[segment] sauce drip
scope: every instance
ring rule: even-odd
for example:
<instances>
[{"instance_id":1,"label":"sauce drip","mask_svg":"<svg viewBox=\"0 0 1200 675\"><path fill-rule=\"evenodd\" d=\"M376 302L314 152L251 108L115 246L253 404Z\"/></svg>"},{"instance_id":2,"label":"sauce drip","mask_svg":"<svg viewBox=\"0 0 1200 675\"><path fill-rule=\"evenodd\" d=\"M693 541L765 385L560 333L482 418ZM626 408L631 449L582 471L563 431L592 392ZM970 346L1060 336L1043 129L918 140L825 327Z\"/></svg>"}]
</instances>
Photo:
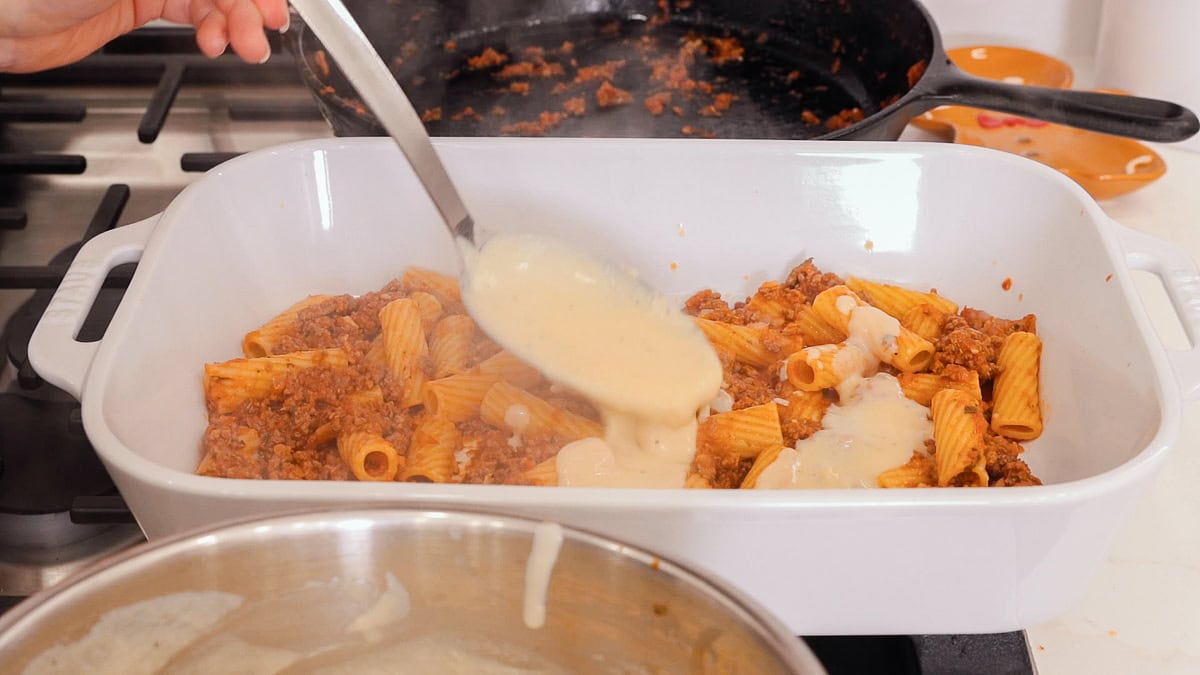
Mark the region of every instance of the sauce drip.
<instances>
[{"instance_id":1,"label":"sauce drip","mask_svg":"<svg viewBox=\"0 0 1200 675\"><path fill-rule=\"evenodd\" d=\"M762 489L808 488L878 488L877 476L882 472L908 462L914 450L923 449L925 440L932 438L932 426L926 407L907 399L894 375L880 373L863 381L850 401L829 407L822 420L822 429L795 444L795 448L785 448L757 479L756 487Z\"/></svg>"},{"instance_id":2,"label":"sauce drip","mask_svg":"<svg viewBox=\"0 0 1200 675\"><path fill-rule=\"evenodd\" d=\"M557 458L561 485L681 487L695 451L696 415L718 393L723 376L719 360L702 332L667 299L606 263L555 239L528 234L497 234L478 249L462 246L466 269L463 280L463 301L480 327L501 345L539 369L550 379L585 395L601 412L606 428L605 439L582 439L563 448Z\"/></svg>"}]
</instances>

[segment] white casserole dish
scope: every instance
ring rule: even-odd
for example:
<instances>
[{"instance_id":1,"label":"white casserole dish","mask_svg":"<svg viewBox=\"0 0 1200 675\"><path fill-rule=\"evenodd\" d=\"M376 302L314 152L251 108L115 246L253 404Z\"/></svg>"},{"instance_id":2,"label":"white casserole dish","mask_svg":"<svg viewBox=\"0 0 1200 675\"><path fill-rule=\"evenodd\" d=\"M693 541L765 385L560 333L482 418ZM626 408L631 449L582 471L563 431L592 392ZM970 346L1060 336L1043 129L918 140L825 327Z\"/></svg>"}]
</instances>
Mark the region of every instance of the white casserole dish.
<instances>
[{"instance_id":1,"label":"white casserole dish","mask_svg":"<svg viewBox=\"0 0 1200 675\"><path fill-rule=\"evenodd\" d=\"M1160 345L1130 282L1130 267L1158 272L1191 334L1200 334L1200 284L1193 261L1166 244L1116 225L1075 183L1041 165L1008 154L941 144L520 139L441 140L437 145L481 228L550 231L640 270L644 280L679 298L709 286L739 299L810 255L826 270L937 288L955 300L1005 317L1035 312L1045 345L1042 376L1047 428L1025 456L1047 485L1035 488L824 491L664 491L457 485L287 482L216 479L193 475L206 420L200 382L203 363L236 357L242 335L306 293L364 292L378 288L412 263L456 271L451 240L402 157L386 139L312 141L258 152L224 164L187 189L162 215L97 237L80 252L31 340L30 357L41 376L81 398L87 433L145 532L152 538L236 517L306 505L349 503L434 503L555 518L701 565L743 588L799 634L1004 632L1049 619L1081 596L1121 521L1177 439L1182 393L1192 397L1200 386L1198 352L1167 353ZM72 340L108 268L140 258L139 269L102 342L87 345Z\"/></svg>"}]
</instances>

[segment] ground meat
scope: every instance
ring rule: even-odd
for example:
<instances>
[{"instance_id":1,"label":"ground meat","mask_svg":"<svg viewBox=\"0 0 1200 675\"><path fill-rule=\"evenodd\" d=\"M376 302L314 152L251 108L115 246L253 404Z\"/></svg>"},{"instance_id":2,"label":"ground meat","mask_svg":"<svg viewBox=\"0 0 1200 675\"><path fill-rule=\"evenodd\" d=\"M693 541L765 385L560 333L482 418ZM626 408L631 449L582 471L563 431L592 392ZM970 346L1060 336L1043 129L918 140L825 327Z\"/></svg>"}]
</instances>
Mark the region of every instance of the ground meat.
<instances>
[{"instance_id":1,"label":"ground meat","mask_svg":"<svg viewBox=\"0 0 1200 675\"><path fill-rule=\"evenodd\" d=\"M425 110L422 114L421 118L423 122L429 122L440 121L442 118L442 107L435 107Z\"/></svg>"},{"instance_id":2,"label":"ground meat","mask_svg":"<svg viewBox=\"0 0 1200 675\"><path fill-rule=\"evenodd\" d=\"M452 115L450 120L457 121L465 119L478 122L483 117L470 106L468 106L459 112Z\"/></svg>"},{"instance_id":3,"label":"ground meat","mask_svg":"<svg viewBox=\"0 0 1200 675\"><path fill-rule=\"evenodd\" d=\"M702 443L698 443L698 448L690 472L698 475L706 480L713 488L722 489L730 489L739 487L753 464L752 460L746 460L733 453L725 451L715 446L706 446Z\"/></svg>"},{"instance_id":4,"label":"ground meat","mask_svg":"<svg viewBox=\"0 0 1200 675\"><path fill-rule=\"evenodd\" d=\"M937 342L932 368L933 372L940 372L950 365L956 365L976 372L982 381L992 379L997 373L996 359L1003 342L1003 338L986 334L971 327L965 319L960 316L949 316L943 327L943 333Z\"/></svg>"},{"instance_id":5,"label":"ground meat","mask_svg":"<svg viewBox=\"0 0 1200 675\"><path fill-rule=\"evenodd\" d=\"M549 130L559 125L565 117L562 113L545 111L540 114L538 119L534 121L525 121L501 126L501 133L507 135L536 136L543 136Z\"/></svg>"},{"instance_id":6,"label":"ground meat","mask_svg":"<svg viewBox=\"0 0 1200 675\"><path fill-rule=\"evenodd\" d=\"M643 102L645 108L652 114L656 116L661 116L670 102L672 96L671 92L659 92L645 98Z\"/></svg>"},{"instance_id":7,"label":"ground meat","mask_svg":"<svg viewBox=\"0 0 1200 675\"><path fill-rule=\"evenodd\" d=\"M798 441L809 437L821 429L820 422L805 418L790 416L786 414L787 406L781 406L781 427L784 445L791 447Z\"/></svg>"},{"instance_id":8,"label":"ground meat","mask_svg":"<svg viewBox=\"0 0 1200 675\"><path fill-rule=\"evenodd\" d=\"M562 108L565 113L571 116L581 116L585 114L586 110L586 100L584 96L579 96L567 100L563 104Z\"/></svg>"},{"instance_id":9,"label":"ground meat","mask_svg":"<svg viewBox=\"0 0 1200 675\"><path fill-rule=\"evenodd\" d=\"M759 368L738 362L725 370L725 382L723 389L732 396L734 401L733 409L741 409L766 403L778 396L771 384L771 378L766 369Z\"/></svg>"},{"instance_id":10,"label":"ground meat","mask_svg":"<svg viewBox=\"0 0 1200 675\"><path fill-rule=\"evenodd\" d=\"M711 47L711 58L713 62L719 65L731 62L739 62L743 60L744 54L744 50L736 37L729 37L725 38L713 37L706 40Z\"/></svg>"},{"instance_id":11,"label":"ground meat","mask_svg":"<svg viewBox=\"0 0 1200 675\"><path fill-rule=\"evenodd\" d=\"M702 317L708 319L741 325L745 324L744 317L734 312L732 308L722 299L719 293L706 289L695 294L686 301L684 307L684 312L690 315Z\"/></svg>"},{"instance_id":12,"label":"ground meat","mask_svg":"<svg viewBox=\"0 0 1200 675\"><path fill-rule=\"evenodd\" d=\"M744 306L752 321L760 321L777 326L794 320L801 307L808 304L810 300L804 291L800 289L787 287L775 282L768 282L761 285L753 297Z\"/></svg>"},{"instance_id":13,"label":"ground meat","mask_svg":"<svg viewBox=\"0 0 1200 675\"><path fill-rule=\"evenodd\" d=\"M507 80L517 78L541 78L545 79L564 76L565 71L561 63L550 63L538 60L514 63L507 65L493 75L496 79Z\"/></svg>"},{"instance_id":14,"label":"ground meat","mask_svg":"<svg viewBox=\"0 0 1200 675\"><path fill-rule=\"evenodd\" d=\"M600 108L607 108L621 105L625 105L633 101L633 96L628 91L615 87L610 81L605 80L595 92L595 96L597 104Z\"/></svg>"},{"instance_id":15,"label":"ground meat","mask_svg":"<svg viewBox=\"0 0 1200 675\"><path fill-rule=\"evenodd\" d=\"M1008 439L989 432L985 437L985 445L984 449L991 486L1007 486L1042 485L1041 481L1033 475L1029 467L1019 456L1023 452L1023 448L1018 444Z\"/></svg>"},{"instance_id":16,"label":"ground meat","mask_svg":"<svg viewBox=\"0 0 1200 675\"><path fill-rule=\"evenodd\" d=\"M207 399L210 423L202 439L205 453L196 471L202 475L262 479L350 480L354 476L336 448L338 437L350 431L377 434L398 450L401 466L419 426L430 414L406 390L414 381L393 376L384 351L379 314L388 303L408 296L421 307L426 339L437 322L428 313L461 314L465 311L456 290L429 273L409 274L373 293L307 299L293 321L265 347L276 353L322 349L340 349L347 365L331 366L329 361L283 371L243 402ZM792 385L778 373L785 357L800 347L801 316L811 311L811 298L843 281L806 261L791 271L784 283L765 282L753 296L732 306L717 293L706 289L689 298L683 310L690 315L751 328L772 359L765 367L741 362L727 347L715 347L723 375L723 387L735 411L776 401L783 444L790 446L820 430L820 422L805 417L814 407L787 404L800 401ZM535 479L528 474L576 437L559 437L546 433L518 438L506 428L494 426L476 417L454 424L462 443L455 449L456 469L446 477L452 482L526 484ZM946 319L945 332L936 345L935 371L954 383L981 378L982 414L987 415L996 355L1006 334L1036 328L1033 315L1012 322L969 308ZM702 479L715 488L740 487L754 460L729 451L728 426L703 422L699 427L691 480ZM1013 441L988 433L982 449L991 486L1034 485L1039 483L1020 456L1024 448ZM532 395L558 409L599 424L599 413L584 399L543 379L520 384ZM494 342L478 332L469 342L466 368L473 368L501 350ZM432 378L433 359L428 354L417 360L417 368ZM566 114L545 112L536 124L558 124ZM918 452L921 466L932 471L932 460ZM831 390L826 390L825 405L837 402ZM950 484L973 480L973 475L963 474Z\"/></svg>"},{"instance_id":17,"label":"ground meat","mask_svg":"<svg viewBox=\"0 0 1200 675\"><path fill-rule=\"evenodd\" d=\"M462 482L477 484L508 484L525 485L530 483L524 474L541 462L553 456L564 443L563 439L551 437L523 437L517 442L511 432L495 428L479 419L460 423L464 447L471 448L468 452L470 459L461 476Z\"/></svg>"},{"instance_id":18,"label":"ground meat","mask_svg":"<svg viewBox=\"0 0 1200 675\"><path fill-rule=\"evenodd\" d=\"M508 56L490 47L486 47L478 56L468 58L467 63L469 69L474 70L478 70L501 65L508 61Z\"/></svg>"},{"instance_id":19,"label":"ground meat","mask_svg":"<svg viewBox=\"0 0 1200 675\"><path fill-rule=\"evenodd\" d=\"M960 314L969 326L989 336L1006 337L1013 332L1025 332L1036 333L1036 316L1031 314L1025 316L1020 319L1012 320L997 318L986 312L981 310L966 307L961 310Z\"/></svg>"},{"instance_id":20,"label":"ground meat","mask_svg":"<svg viewBox=\"0 0 1200 675\"><path fill-rule=\"evenodd\" d=\"M601 80L611 80L615 79L617 71L626 65L626 60L611 60L601 64L580 67L577 71L574 80L575 84Z\"/></svg>"},{"instance_id":21,"label":"ground meat","mask_svg":"<svg viewBox=\"0 0 1200 675\"><path fill-rule=\"evenodd\" d=\"M792 270L783 284L784 288L796 290L803 294L805 304L810 304L819 293L832 287L845 284L842 278L832 273L825 273L818 269L810 258Z\"/></svg>"},{"instance_id":22,"label":"ground meat","mask_svg":"<svg viewBox=\"0 0 1200 675\"><path fill-rule=\"evenodd\" d=\"M859 108L844 109L825 120L825 124L828 129L833 130L841 129L847 127L864 119L863 111Z\"/></svg>"},{"instance_id":23,"label":"ground meat","mask_svg":"<svg viewBox=\"0 0 1200 675\"><path fill-rule=\"evenodd\" d=\"M699 111L699 115L707 117L720 117L722 113L730 108L735 98L732 94L726 93L719 93L714 96L713 103L703 107ZM711 87L705 86L704 88L711 89ZM704 86L708 83L700 83Z\"/></svg>"}]
</instances>

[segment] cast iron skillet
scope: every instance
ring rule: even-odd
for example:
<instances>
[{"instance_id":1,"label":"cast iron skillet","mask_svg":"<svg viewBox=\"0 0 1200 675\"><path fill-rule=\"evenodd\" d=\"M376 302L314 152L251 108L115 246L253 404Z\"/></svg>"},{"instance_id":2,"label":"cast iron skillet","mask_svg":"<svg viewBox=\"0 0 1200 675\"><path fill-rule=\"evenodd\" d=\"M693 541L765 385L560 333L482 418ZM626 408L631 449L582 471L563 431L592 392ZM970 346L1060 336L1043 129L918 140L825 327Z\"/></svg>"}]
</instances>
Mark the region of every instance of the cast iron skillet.
<instances>
[{"instance_id":1,"label":"cast iron skillet","mask_svg":"<svg viewBox=\"0 0 1200 675\"><path fill-rule=\"evenodd\" d=\"M895 140L912 117L942 104L970 105L1143 140L1180 142L1200 130L1196 115L1178 104L1148 99L1014 85L969 76L949 62L932 18L916 0L583 0L387 0L344 0L425 118L430 134L447 136L520 135L669 137L688 136L759 138ZM287 42L335 133L344 136L384 134L295 14ZM620 91L597 92L604 80ZM495 57L471 62L491 47ZM599 105L606 93L610 106Z\"/></svg>"}]
</instances>

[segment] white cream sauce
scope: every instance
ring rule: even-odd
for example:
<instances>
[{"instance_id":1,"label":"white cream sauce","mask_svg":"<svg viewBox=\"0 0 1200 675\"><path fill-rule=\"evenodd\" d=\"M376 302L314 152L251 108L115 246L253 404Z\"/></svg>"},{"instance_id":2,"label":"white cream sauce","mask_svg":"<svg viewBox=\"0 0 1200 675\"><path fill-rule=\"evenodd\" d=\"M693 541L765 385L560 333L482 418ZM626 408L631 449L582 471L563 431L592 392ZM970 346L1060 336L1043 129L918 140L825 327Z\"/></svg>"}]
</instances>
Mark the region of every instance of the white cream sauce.
<instances>
[{"instance_id":1,"label":"white cream sauce","mask_svg":"<svg viewBox=\"0 0 1200 675\"><path fill-rule=\"evenodd\" d=\"M896 353L900 324L895 318L872 306L858 304L852 296L840 296L834 304L837 310L848 317L848 337L838 348L832 365L840 380L837 388L840 403L829 407L822 420L822 429L808 438L797 441L795 448L785 448L757 479L756 488L763 489L807 488L820 489L847 488L878 488L878 473L906 463L914 450L924 450L924 441L932 437L932 425L927 408L907 399L894 376L877 372L880 362L890 362ZM807 349L823 349L831 346L824 345Z\"/></svg>"},{"instance_id":2,"label":"white cream sauce","mask_svg":"<svg viewBox=\"0 0 1200 675\"><path fill-rule=\"evenodd\" d=\"M914 450L923 450L925 441L933 436L928 409L906 398L895 377L886 373L880 373L863 381L851 398L829 408L822 419L823 428L808 438L797 442L794 449L786 448L759 476L756 487L762 489L813 488L876 488L878 473L907 463Z\"/></svg>"},{"instance_id":3,"label":"white cream sauce","mask_svg":"<svg viewBox=\"0 0 1200 675\"><path fill-rule=\"evenodd\" d=\"M493 235L479 250L462 246L466 269L462 283L464 303L481 328L503 346L538 368L550 379L586 396L601 411L606 431L605 439L582 439L563 448L557 459L560 485L682 487L688 466L695 452L696 414L716 396L724 376L714 349L695 324L667 300L606 263L554 239L528 234Z\"/></svg>"},{"instance_id":4,"label":"white cream sauce","mask_svg":"<svg viewBox=\"0 0 1200 675\"><path fill-rule=\"evenodd\" d=\"M221 592L206 591L173 593L111 610L102 615L85 636L74 642L56 646L40 654L23 671L25 675L46 675L88 673L99 675L133 675L157 673L180 651L196 640L207 634L225 617L243 604L243 596Z\"/></svg>"},{"instance_id":5,"label":"white cream sauce","mask_svg":"<svg viewBox=\"0 0 1200 675\"><path fill-rule=\"evenodd\" d=\"M678 488L683 486L694 455L698 424L694 421L678 427L643 421L622 413L608 413L606 417L605 438L586 438L568 444L561 449L556 458L559 486Z\"/></svg>"},{"instance_id":6,"label":"white cream sauce","mask_svg":"<svg viewBox=\"0 0 1200 675\"><path fill-rule=\"evenodd\" d=\"M346 629L346 633L359 633L369 642L380 642L386 635L384 628L408 616L411 608L410 598L406 588L401 584L391 572L387 572L385 576L386 587L384 591L372 606L354 619Z\"/></svg>"},{"instance_id":7,"label":"white cream sauce","mask_svg":"<svg viewBox=\"0 0 1200 675\"><path fill-rule=\"evenodd\" d=\"M551 576L563 542L563 532L559 523L543 522L535 526L530 554L526 564L523 610L523 621L528 628L537 629L544 626L546 618L546 600Z\"/></svg>"},{"instance_id":8,"label":"white cream sauce","mask_svg":"<svg viewBox=\"0 0 1200 675\"><path fill-rule=\"evenodd\" d=\"M507 440L509 447L520 448L523 442L522 437L530 422L530 413L527 407L519 403L510 405L506 410L504 416L504 423L514 434Z\"/></svg>"}]
</instances>

